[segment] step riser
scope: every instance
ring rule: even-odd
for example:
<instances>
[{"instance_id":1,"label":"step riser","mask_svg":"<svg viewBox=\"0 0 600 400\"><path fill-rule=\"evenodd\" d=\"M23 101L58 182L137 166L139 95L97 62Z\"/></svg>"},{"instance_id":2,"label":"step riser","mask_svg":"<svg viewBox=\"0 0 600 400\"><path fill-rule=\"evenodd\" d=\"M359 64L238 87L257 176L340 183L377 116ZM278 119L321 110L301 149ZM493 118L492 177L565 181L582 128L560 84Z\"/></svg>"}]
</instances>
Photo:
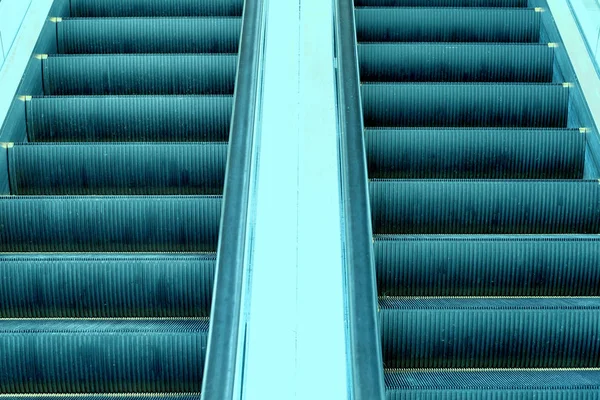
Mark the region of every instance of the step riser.
<instances>
[{"instance_id":1,"label":"step riser","mask_svg":"<svg viewBox=\"0 0 600 400\"><path fill-rule=\"evenodd\" d=\"M154 0L104 0L100 2L93 0L71 0L70 5L71 17L163 17L170 16L174 17L183 16L241 16L243 9L243 0L204 0L200 2L196 0L178 0L174 1Z\"/></svg>"},{"instance_id":2,"label":"step riser","mask_svg":"<svg viewBox=\"0 0 600 400\"><path fill-rule=\"evenodd\" d=\"M533 181L439 181L399 180L395 181L371 181L370 185L373 232L377 234L600 234L600 185L595 181L569 181L555 182Z\"/></svg>"},{"instance_id":3,"label":"step riser","mask_svg":"<svg viewBox=\"0 0 600 400\"><path fill-rule=\"evenodd\" d=\"M366 129L365 134L365 145L370 179L568 179L582 179L584 171L585 135L577 130L494 130L475 129L469 130L447 129L392 129L370 130Z\"/></svg>"},{"instance_id":4,"label":"step riser","mask_svg":"<svg viewBox=\"0 0 600 400\"><path fill-rule=\"evenodd\" d=\"M567 128L569 89L559 85L539 85L443 84L363 84L361 90L365 127L478 127L545 128Z\"/></svg>"},{"instance_id":5,"label":"step riser","mask_svg":"<svg viewBox=\"0 0 600 400\"><path fill-rule=\"evenodd\" d=\"M133 144L91 145L18 145L9 149L9 170L11 174L10 182L13 195L190 195L194 194L215 195L221 194L223 189L227 154L227 144L205 144L158 145Z\"/></svg>"},{"instance_id":6,"label":"step riser","mask_svg":"<svg viewBox=\"0 0 600 400\"><path fill-rule=\"evenodd\" d=\"M99 255L59 256L0 256L0 274L3 278L0 282L0 318L93 318L156 317L209 317L215 266L215 257L142 255L125 257L100 254Z\"/></svg>"},{"instance_id":7,"label":"step riser","mask_svg":"<svg viewBox=\"0 0 600 400\"><path fill-rule=\"evenodd\" d=\"M186 95L232 94L234 85L238 58L234 55L162 56L103 56L51 57L43 61L43 81L45 95Z\"/></svg>"},{"instance_id":8,"label":"step riser","mask_svg":"<svg viewBox=\"0 0 600 400\"><path fill-rule=\"evenodd\" d=\"M241 26L241 19L237 18L216 19L212 18L177 18L151 19L117 18L115 19L65 19L57 24L57 34L58 52L62 54L153 53L237 53Z\"/></svg>"},{"instance_id":9,"label":"step riser","mask_svg":"<svg viewBox=\"0 0 600 400\"><path fill-rule=\"evenodd\" d=\"M544 45L525 46L521 45L473 45L463 44L452 46L445 44L364 44L358 46L360 77L363 82L527 82L552 83L554 49Z\"/></svg>"},{"instance_id":10,"label":"step riser","mask_svg":"<svg viewBox=\"0 0 600 400\"><path fill-rule=\"evenodd\" d=\"M450 309L432 310L390 310L382 309L380 313L384 364L387 368L600 368L600 313L598 309L568 310L530 310L517 308L504 310L454 310Z\"/></svg>"},{"instance_id":11,"label":"step riser","mask_svg":"<svg viewBox=\"0 0 600 400\"><path fill-rule=\"evenodd\" d=\"M495 10L491 9L429 8L359 8L355 9L357 42L496 42L535 43L539 41L540 35L540 15L532 9L503 9Z\"/></svg>"},{"instance_id":12,"label":"step riser","mask_svg":"<svg viewBox=\"0 0 600 400\"><path fill-rule=\"evenodd\" d=\"M217 246L221 209L221 197L128 197L57 198L45 197L33 198L0 198L0 252L131 252L198 252L215 251Z\"/></svg>"},{"instance_id":13,"label":"step riser","mask_svg":"<svg viewBox=\"0 0 600 400\"><path fill-rule=\"evenodd\" d=\"M231 96L147 96L143 97L82 97L34 98L26 103L27 113L27 132L29 141L46 142L79 142L94 141L139 142L150 141L154 142L217 141L227 141L229 136L229 127L232 114L233 100Z\"/></svg>"}]
</instances>

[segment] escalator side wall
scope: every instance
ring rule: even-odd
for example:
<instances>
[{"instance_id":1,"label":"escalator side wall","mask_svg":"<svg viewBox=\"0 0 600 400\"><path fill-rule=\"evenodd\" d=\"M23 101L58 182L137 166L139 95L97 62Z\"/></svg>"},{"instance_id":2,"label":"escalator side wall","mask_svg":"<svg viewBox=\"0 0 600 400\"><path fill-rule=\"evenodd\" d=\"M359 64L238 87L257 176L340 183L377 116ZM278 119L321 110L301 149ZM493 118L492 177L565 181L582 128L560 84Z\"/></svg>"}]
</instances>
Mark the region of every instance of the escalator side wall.
<instances>
[{"instance_id":1,"label":"escalator side wall","mask_svg":"<svg viewBox=\"0 0 600 400\"><path fill-rule=\"evenodd\" d=\"M53 54L57 53L56 23L47 19L41 31L29 61L24 72L16 93L3 124L0 128L0 142L20 142L27 141L26 119L25 114L26 103L19 99L19 96L35 96L43 94L42 73L42 61L33 56L37 54ZM53 17L70 17L70 0L55 0L48 14L48 18ZM7 179L2 175L0 175L0 181Z\"/></svg>"},{"instance_id":2,"label":"escalator side wall","mask_svg":"<svg viewBox=\"0 0 600 400\"><path fill-rule=\"evenodd\" d=\"M568 121L567 126L570 128L586 128L590 130L586 135L586 157L584 179L596 179L600 178L600 139L598 129L595 125L588 106L583 95L580 85L575 74L574 69L551 13L546 0L529 0L529 7L538 7L544 10L541 14L541 28L540 39L541 43L555 43L559 46L555 50L553 81L559 83L566 82L571 84L569 100Z\"/></svg>"}]
</instances>

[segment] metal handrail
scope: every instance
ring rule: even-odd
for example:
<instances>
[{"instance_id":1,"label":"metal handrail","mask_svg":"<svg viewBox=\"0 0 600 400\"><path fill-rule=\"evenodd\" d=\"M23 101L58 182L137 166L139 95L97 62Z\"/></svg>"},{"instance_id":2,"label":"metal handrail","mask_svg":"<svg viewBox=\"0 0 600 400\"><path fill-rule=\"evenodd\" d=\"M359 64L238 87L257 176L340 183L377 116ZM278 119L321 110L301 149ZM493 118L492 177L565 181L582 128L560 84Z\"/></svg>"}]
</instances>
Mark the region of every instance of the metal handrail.
<instances>
[{"instance_id":1,"label":"metal handrail","mask_svg":"<svg viewBox=\"0 0 600 400\"><path fill-rule=\"evenodd\" d=\"M250 175L258 86L258 77L261 53L262 19L263 0L245 0L242 22L232 119L230 129L230 134L223 200L214 289L207 351L201 396L201 400L225 400L234 398L239 358L239 347L240 315L242 311L242 296L244 281L244 269L246 254L246 232L250 183Z\"/></svg>"},{"instance_id":2,"label":"metal handrail","mask_svg":"<svg viewBox=\"0 0 600 400\"><path fill-rule=\"evenodd\" d=\"M336 0L335 36L336 40L337 64L338 105L341 146L341 163L343 210L345 225L345 245L348 325L347 330L348 337L350 393L352 399L361 400L377 400L385 398L381 344L381 339L378 327L377 305L377 293L372 242L367 165L363 132L363 118L360 93L359 71L356 44L356 33L353 0Z\"/></svg>"}]
</instances>

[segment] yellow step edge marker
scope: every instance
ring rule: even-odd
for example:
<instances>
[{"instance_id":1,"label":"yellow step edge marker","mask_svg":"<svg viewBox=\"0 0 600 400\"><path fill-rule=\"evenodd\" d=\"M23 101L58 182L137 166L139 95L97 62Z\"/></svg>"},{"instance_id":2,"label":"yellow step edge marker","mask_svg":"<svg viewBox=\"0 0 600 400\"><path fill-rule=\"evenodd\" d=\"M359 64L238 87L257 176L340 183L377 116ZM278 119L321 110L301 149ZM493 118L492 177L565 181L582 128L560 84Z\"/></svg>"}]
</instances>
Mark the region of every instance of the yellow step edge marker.
<instances>
[{"instance_id":1,"label":"yellow step edge marker","mask_svg":"<svg viewBox=\"0 0 600 400\"><path fill-rule=\"evenodd\" d=\"M19 96L18 99L25 102L26 101L30 101L32 100L32 96Z\"/></svg>"},{"instance_id":2,"label":"yellow step edge marker","mask_svg":"<svg viewBox=\"0 0 600 400\"><path fill-rule=\"evenodd\" d=\"M60 17L50 17L49 20L50 22L57 23L62 21L62 18Z\"/></svg>"},{"instance_id":3,"label":"yellow step edge marker","mask_svg":"<svg viewBox=\"0 0 600 400\"><path fill-rule=\"evenodd\" d=\"M591 130L589 128L581 127L580 129L579 127L579 132L582 133L589 133Z\"/></svg>"},{"instance_id":4,"label":"yellow step edge marker","mask_svg":"<svg viewBox=\"0 0 600 400\"><path fill-rule=\"evenodd\" d=\"M545 9L541 7L537 7L533 9L535 10L533 11L537 12L542 13L540 12L545 12Z\"/></svg>"},{"instance_id":5,"label":"yellow step edge marker","mask_svg":"<svg viewBox=\"0 0 600 400\"><path fill-rule=\"evenodd\" d=\"M48 58L48 54L37 54L33 56L35 57L35 58L39 60L44 60Z\"/></svg>"},{"instance_id":6,"label":"yellow step edge marker","mask_svg":"<svg viewBox=\"0 0 600 400\"><path fill-rule=\"evenodd\" d=\"M574 86L573 83L565 82L561 84L563 85L562 86L566 88L572 88Z\"/></svg>"},{"instance_id":7,"label":"yellow step edge marker","mask_svg":"<svg viewBox=\"0 0 600 400\"><path fill-rule=\"evenodd\" d=\"M546 45L550 48L558 48L559 46L559 44L557 43L551 42Z\"/></svg>"}]
</instances>

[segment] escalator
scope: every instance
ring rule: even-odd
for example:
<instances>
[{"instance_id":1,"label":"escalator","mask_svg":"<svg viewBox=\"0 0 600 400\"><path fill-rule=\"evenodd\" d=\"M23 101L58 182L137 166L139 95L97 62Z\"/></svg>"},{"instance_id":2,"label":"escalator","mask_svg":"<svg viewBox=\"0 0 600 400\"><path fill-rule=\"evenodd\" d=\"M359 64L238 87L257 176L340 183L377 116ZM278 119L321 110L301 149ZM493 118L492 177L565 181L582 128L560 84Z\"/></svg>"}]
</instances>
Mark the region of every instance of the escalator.
<instances>
[{"instance_id":1,"label":"escalator","mask_svg":"<svg viewBox=\"0 0 600 400\"><path fill-rule=\"evenodd\" d=\"M185 398L227 398L232 383L227 372L204 383L205 361L232 370L237 315L240 305L241 263L235 256L243 249L244 214L237 213L245 202L251 129L245 126L254 109L252 93L255 55L257 2L238 0L212 1L129 1L55 0L38 42L1 132L0 221L0 355L0 392L3 396ZM213 298L213 288L222 295Z\"/></svg>"},{"instance_id":2,"label":"escalator","mask_svg":"<svg viewBox=\"0 0 600 400\"><path fill-rule=\"evenodd\" d=\"M597 170L597 134L548 8L544 1L510 0L354 0L339 0L337 42L342 107L346 213L348 222L351 345L353 349L353 387L355 398L422 399L599 399L600 393L600 189Z\"/></svg>"}]
</instances>

